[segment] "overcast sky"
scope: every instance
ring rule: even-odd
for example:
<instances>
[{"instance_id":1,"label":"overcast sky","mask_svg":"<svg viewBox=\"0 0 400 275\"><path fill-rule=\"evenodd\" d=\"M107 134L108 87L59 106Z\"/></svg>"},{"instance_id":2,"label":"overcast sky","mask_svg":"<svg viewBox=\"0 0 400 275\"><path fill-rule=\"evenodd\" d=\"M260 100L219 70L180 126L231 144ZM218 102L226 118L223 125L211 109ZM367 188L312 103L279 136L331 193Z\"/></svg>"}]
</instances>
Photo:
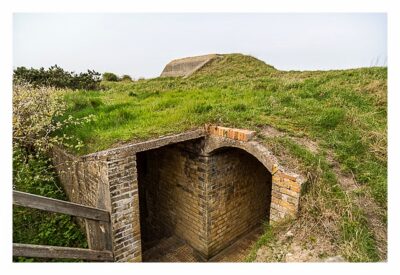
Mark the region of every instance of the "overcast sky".
<instances>
[{"instance_id":1,"label":"overcast sky","mask_svg":"<svg viewBox=\"0 0 400 275\"><path fill-rule=\"evenodd\" d=\"M78 72L93 69L102 73L108 71L120 74L128 74L134 77L154 77L159 75L166 63L175 58L212 53L242 53L252 55L281 70L318 70L351 68L375 65L387 65L387 21L386 14L375 13L331 14L318 13L314 14L236 14L228 13L140 14L60 13L44 14L38 13L34 14L16 13L14 17L13 57L14 67L22 66L31 67L47 67L57 64L65 69Z\"/></svg>"}]
</instances>

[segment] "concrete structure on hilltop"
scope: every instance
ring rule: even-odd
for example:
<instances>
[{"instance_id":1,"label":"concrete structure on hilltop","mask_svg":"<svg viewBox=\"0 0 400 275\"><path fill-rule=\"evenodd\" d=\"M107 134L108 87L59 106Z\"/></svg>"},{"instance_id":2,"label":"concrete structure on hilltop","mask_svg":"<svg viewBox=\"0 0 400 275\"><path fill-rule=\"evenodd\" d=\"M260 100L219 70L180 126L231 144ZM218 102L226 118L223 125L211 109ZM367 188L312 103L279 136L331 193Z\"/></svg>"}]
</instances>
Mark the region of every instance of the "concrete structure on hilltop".
<instances>
[{"instance_id":1,"label":"concrete structure on hilltop","mask_svg":"<svg viewBox=\"0 0 400 275\"><path fill-rule=\"evenodd\" d=\"M218 54L210 54L206 55L198 56L182 58L173 60L166 65L160 76L163 77L187 77L191 75L213 60L213 59L218 58Z\"/></svg>"}]
</instances>

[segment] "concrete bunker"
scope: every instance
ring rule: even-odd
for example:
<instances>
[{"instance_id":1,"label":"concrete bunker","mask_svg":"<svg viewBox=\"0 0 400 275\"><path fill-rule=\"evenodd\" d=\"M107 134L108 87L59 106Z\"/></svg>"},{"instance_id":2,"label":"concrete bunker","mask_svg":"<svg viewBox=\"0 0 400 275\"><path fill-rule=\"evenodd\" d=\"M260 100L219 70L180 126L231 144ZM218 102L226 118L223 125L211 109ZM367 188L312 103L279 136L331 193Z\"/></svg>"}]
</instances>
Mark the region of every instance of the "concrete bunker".
<instances>
[{"instance_id":1,"label":"concrete bunker","mask_svg":"<svg viewBox=\"0 0 400 275\"><path fill-rule=\"evenodd\" d=\"M59 172L61 181L71 201L105 209L111 213L114 261L144 261L143 254L160 240L171 235L177 236L185 241L196 253L196 261L206 261L234 242L244 234L264 221L274 222L289 216L296 216L299 204L300 191L303 178L284 169L270 151L255 138L255 133L251 131L214 126L206 126L205 128L111 149L80 157L72 156L61 150L54 150L54 161Z\"/></svg>"},{"instance_id":2,"label":"concrete bunker","mask_svg":"<svg viewBox=\"0 0 400 275\"><path fill-rule=\"evenodd\" d=\"M141 237L143 252L155 245L162 239L174 235L183 240L194 249L199 260L207 260L231 244L240 237L265 221L269 221L269 214L271 199L272 175L258 159L242 149L231 147L222 147L204 155L201 149L205 143L204 138L172 145L137 153L136 157L139 198Z\"/></svg>"},{"instance_id":3,"label":"concrete bunker","mask_svg":"<svg viewBox=\"0 0 400 275\"><path fill-rule=\"evenodd\" d=\"M163 77L188 77L200 69L213 60L219 57L221 55L213 54L209 54L207 55L195 56L177 59L173 60L166 65L162 72L160 76Z\"/></svg>"}]
</instances>

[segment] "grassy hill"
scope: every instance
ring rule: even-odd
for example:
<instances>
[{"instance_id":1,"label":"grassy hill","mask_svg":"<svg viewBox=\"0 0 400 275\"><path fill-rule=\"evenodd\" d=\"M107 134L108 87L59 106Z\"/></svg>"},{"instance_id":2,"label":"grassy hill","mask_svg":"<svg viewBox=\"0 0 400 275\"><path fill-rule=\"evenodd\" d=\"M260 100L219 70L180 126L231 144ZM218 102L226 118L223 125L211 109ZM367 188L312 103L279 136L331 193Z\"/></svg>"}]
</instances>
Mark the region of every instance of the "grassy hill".
<instances>
[{"instance_id":1,"label":"grassy hill","mask_svg":"<svg viewBox=\"0 0 400 275\"><path fill-rule=\"evenodd\" d=\"M290 222L267 230L266 234L256 246L250 259L262 258L257 251L267 251L265 260L279 260L277 247L283 247L289 242L280 239L281 233L288 230L298 236L305 236L302 241L292 237L290 251L296 245L304 247L319 257L339 254L352 261L374 261L386 259L387 154L387 69L380 67L326 71L280 71L252 57L239 54L229 54L216 59L188 78L159 78L129 82L103 82L104 91L89 91L69 92L65 95L69 108L63 120L70 115L77 117L94 115L95 120L84 126L71 126L60 132L74 135L83 141L85 147L74 153L83 154L109 148L117 144L185 131L208 123L255 130L268 146L278 155L282 162L294 165L308 176L310 186L301 203L302 207L297 225L302 224L302 229ZM273 137L261 135L269 126L282 133ZM319 243L328 245L321 252L317 248ZM275 243L274 249L268 247L268 243ZM303 228L312 226L313 230ZM313 149L306 144L313 144Z\"/></svg>"}]
</instances>

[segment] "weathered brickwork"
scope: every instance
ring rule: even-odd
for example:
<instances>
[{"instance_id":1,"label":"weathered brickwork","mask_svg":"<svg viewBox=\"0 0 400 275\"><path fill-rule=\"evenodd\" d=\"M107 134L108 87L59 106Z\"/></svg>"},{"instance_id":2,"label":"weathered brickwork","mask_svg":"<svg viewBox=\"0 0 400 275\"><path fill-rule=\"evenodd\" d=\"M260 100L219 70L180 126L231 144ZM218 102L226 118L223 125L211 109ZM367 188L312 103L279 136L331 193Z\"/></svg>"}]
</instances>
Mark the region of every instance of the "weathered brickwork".
<instances>
[{"instance_id":1,"label":"weathered brickwork","mask_svg":"<svg viewBox=\"0 0 400 275\"><path fill-rule=\"evenodd\" d=\"M235 140L244 141L248 141L252 139L255 135L255 131L253 131L242 129L231 128L219 126L211 125L205 127L208 129L206 129L209 135L214 136L223 137Z\"/></svg>"},{"instance_id":2,"label":"weathered brickwork","mask_svg":"<svg viewBox=\"0 0 400 275\"><path fill-rule=\"evenodd\" d=\"M111 202L111 215L113 236L114 256L116 261L141 261L141 247L140 234L139 211L139 200L137 179L136 170L136 159L135 155L129 154L120 154L107 158L108 174Z\"/></svg>"},{"instance_id":3,"label":"weathered brickwork","mask_svg":"<svg viewBox=\"0 0 400 275\"><path fill-rule=\"evenodd\" d=\"M140 224L136 221L139 221L139 212L136 169L135 155L130 153L128 154L119 153L108 157L97 158L93 157L75 157L57 148L53 150L53 159L59 175L60 180L65 190L70 201L107 210L110 211L111 217L112 227L113 249L115 261L141 261Z\"/></svg>"},{"instance_id":4,"label":"weathered brickwork","mask_svg":"<svg viewBox=\"0 0 400 275\"><path fill-rule=\"evenodd\" d=\"M278 161L265 146L258 142L253 140L244 141L242 140L237 140L221 135L211 136L205 138L205 143L201 153L206 154L212 154L214 151L224 147L230 147L242 149L251 155L257 158L271 174L272 176L271 208L269 217L270 221L275 222L283 219L287 217L295 217L298 211L298 202L300 197L301 187L304 180L301 176L287 171L279 165Z\"/></svg>"},{"instance_id":5,"label":"weathered brickwork","mask_svg":"<svg viewBox=\"0 0 400 275\"><path fill-rule=\"evenodd\" d=\"M301 190L301 185L298 178L282 171L276 166L274 166L272 180L273 184L272 185L271 212L271 221L278 221L288 216L295 217L298 211L300 194Z\"/></svg>"},{"instance_id":6,"label":"weathered brickwork","mask_svg":"<svg viewBox=\"0 0 400 275\"><path fill-rule=\"evenodd\" d=\"M174 234L185 240L189 244L198 251L203 258L209 258L230 244L240 236L247 232L263 221L268 220L271 196L271 175L268 171L256 158L241 150L230 148L205 156L200 155L202 141L184 143L138 154L138 174L141 202L141 225L143 242L150 244L157 239L165 238Z\"/></svg>"},{"instance_id":7,"label":"weathered brickwork","mask_svg":"<svg viewBox=\"0 0 400 275\"><path fill-rule=\"evenodd\" d=\"M205 182L206 162L205 158L185 149L194 146L190 141L183 146L169 146L162 148L141 153L138 153L138 164L139 194L140 196L142 238L145 246L153 241L173 235L177 235L198 251L201 256L207 255L206 232L206 199Z\"/></svg>"},{"instance_id":8,"label":"weathered brickwork","mask_svg":"<svg viewBox=\"0 0 400 275\"><path fill-rule=\"evenodd\" d=\"M209 177L207 181L207 198L209 211L208 216L209 223L208 226L208 257L213 256L234 241L239 237L264 221L268 221L271 196L271 175L268 171L257 159L241 149L229 148L225 150L217 152L209 157Z\"/></svg>"},{"instance_id":9,"label":"weathered brickwork","mask_svg":"<svg viewBox=\"0 0 400 275\"><path fill-rule=\"evenodd\" d=\"M277 160L262 143L256 141L254 132L245 130L206 126L205 130L197 130L151 141L128 145L80 157L74 157L58 149L54 150L54 161L67 194L71 201L108 210L111 216L113 247L115 261L142 261L142 251L161 238L175 235L184 240L198 252L199 259L208 259L263 221L278 221L288 216L295 217L298 210L302 178L287 171L279 165Z\"/></svg>"}]
</instances>

